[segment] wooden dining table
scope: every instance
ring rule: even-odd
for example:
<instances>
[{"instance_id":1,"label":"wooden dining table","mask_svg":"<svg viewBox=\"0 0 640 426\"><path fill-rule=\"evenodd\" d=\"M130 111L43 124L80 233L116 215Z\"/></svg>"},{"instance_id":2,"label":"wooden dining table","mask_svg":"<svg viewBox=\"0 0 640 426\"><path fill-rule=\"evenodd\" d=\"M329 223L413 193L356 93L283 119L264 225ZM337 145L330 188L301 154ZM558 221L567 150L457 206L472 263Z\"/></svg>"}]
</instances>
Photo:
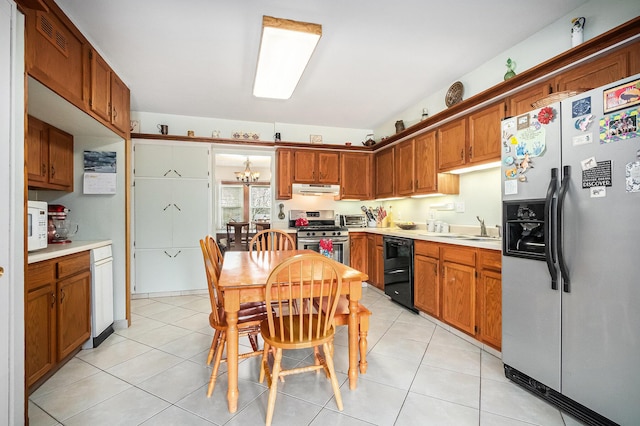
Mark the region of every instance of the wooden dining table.
<instances>
[{"instance_id":1,"label":"wooden dining table","mask_svg":"<svg viewBox=\"0 0 640 426\"><path fill-rule=\"evenodd\" d=\"M238 332L237 323L240 304L247 302L265 301L265 293L267 278L272 270L283 261L296 255L301 254L317 253L310 250L287 250L258 253L254 252L238 252L234 251L225 253L223 266L219 280L219 287L223 293L224 307L228 327L227 331L228 407L231 413L236 412L239 394L238 385ZM357 387L358 370L358 320L357 316L359 301L362 295L362 282L368 279L368 275L335 261L335 266L343 281L342 294L347 295L349 303L348 338L349 366L348 370L349 386L351 390Z\"/></svg>"}]
</instances>

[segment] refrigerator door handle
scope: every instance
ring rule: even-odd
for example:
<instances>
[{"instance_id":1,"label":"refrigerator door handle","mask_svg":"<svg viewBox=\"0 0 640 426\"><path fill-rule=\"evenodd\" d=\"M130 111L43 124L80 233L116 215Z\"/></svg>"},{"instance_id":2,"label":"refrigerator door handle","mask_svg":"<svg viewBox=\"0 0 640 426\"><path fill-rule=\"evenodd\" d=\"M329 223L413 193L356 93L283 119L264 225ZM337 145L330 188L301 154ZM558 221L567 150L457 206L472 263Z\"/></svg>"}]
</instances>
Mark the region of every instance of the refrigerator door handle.
<instances>
[{"instance_id":1,"label":"refrigerator door handle","mask_svg":"<svg viewBox=\"0 0 640 426\"><path fill-rule=\"evenodd\" d=\"M558 168L551 168L551 178L545 200L545 211L546 227L544 235L545 235L545 258L551 278L551 290L558 290L557 280L558 276L558 272L554 262L556 262L555 253L552 247L554 239L554 229L553 207L554 197L558 182Z\"/></svg>"},{"instance_id":2,"label":"refrigerator door handle","mask_svg":"<svg viewBox=\"0 0 640 426\"><path fill-rule=\"evenodd\" d=\"M564 292L570 293L570 285L569 272L565 261L563 249L563 229L562 231L563 224L563 214L564 202L570 181L571 166L565 165L563 168L563 174L562 183L558 195L557 222L557 235L556 239L557 243L557 247L558 261L562 277L564 283L563 288Z\"/></svg>"}]
</instances>

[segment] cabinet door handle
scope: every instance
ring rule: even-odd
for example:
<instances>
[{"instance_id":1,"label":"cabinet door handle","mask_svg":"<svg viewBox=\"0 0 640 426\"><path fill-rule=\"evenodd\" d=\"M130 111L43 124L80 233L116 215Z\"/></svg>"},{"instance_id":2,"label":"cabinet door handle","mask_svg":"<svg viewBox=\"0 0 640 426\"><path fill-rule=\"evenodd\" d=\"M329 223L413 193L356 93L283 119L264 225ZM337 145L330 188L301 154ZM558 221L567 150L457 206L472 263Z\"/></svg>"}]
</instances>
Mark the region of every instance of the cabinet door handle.
<instances>
[{"instance_id":1,"label":"cabinet door handle","mask_svg":"<svg viewBox=\"0 0 640 426\"><path fill-rule=\"evenodd\" d=\"M112 109L113 113L113 119L116 119L117 117L117 110L114 108Z\"/></svg>"},{"instance_id":2,"label":"cabinet door handle","mask_svg":"<svg viewBox=\"0 0 640 426\"><path fill-rule=\"evenodd\" d=\"M171 258L172 256L165 250L164 252L167 256Z\"/></svg>"},{"instance_id":3,"label":"cabinet door handle","mask_svg":"<svg viewBox=\"0 0 640 426\"><path fill-rule=\"evenodd\" d=\"M172 205L177 209L179 210L177 211L181 211L181 209L175 204Z\"/></svg>"},{"instance_id":4,"label":"cabinet door handle","mask_svg":"<svg viewBox=\"0 0 640 426\"><path fill-rule=\"evenodd\" d=\"M461 159L464 159L464 149L461 149L461 157L460 155Z\"/></svg>"},{"instance_id":5,"label":"cabinet door handle","mask_svg":"<svg viewBox=\"0 0 640 426\"><path fill-rule=\"evenodd\" d=\"M168 174L173 170L170 169L166 171L163 176L167 176L167 174Z\"/></svg>"},{"instance_id":6,"label":"cabinet door handle","mask_svg":"<svg viewBox=\"0 0 640 426\"><path fill-rule=\"evenodd\" d=\"M56 300L56 295L53 291L51 294L51 307L53 308L55 306Z\"/></svg>"},{"instance_id":7,"label":"cabinet door handle","mask_svg":"<svg viewBox=\"0 0 640 426\"><path fill-rule=\"evenodd\" d=\"M182 177L182 175L174 169L173 172L179 176L180 177Z\"/></svg>"},{"instance_id":8,"label":"cabinet door handle","mask_svg":"<svg viewBox=\"0 0 640 426\"><path fill-rule=\"evenodd\" d=\"M472 150L472 146L470 146L469 149L469 158L471 159L473 156Z\"/></svg>"},{"instance_id":9,"label":"cabinet door handle","mask_svg":"<svg viewBox=\"0 0 640 426\"><path fill-rule=\"evenodd\" d=\"M174 258L178 256L181 252L181 250L177 250L179 251L173 256Z\"/></svg>"},{"instance_id":10,"label":"cabinet door handle","mask_svg":"<svg viewBox=\"0 0 640 426\"><path fill-rule=\"evenodd\" d=\"M433 267L434 265L434 275L437 276L438 276L438 269L437 265L434 264Z\"/></svg>"},{"instance_id":11,"label":"cabinet door handle","mask_svg":"<svg viewBox=\"0 0 640 426\"><path fill-rule=\"evenodd\" d=\"M46 174L46 164L43 163L42 166L42 175L45 176Z\"/></svg>"},{"instance_id":12,"label":"cabinet door handle","mask_svg":"<svg viewBox=\"0 0 640 426\"><path fill-rule=\"evenodd\" d=\"M60 291L61 295L60 300L60 304L62 304L65 297L65 294L62 288Z\"/></svg>"},{"instance_id":13,"label":"cabinet door handle","mask_svg":"<svg viewBox=\"0 0 640 426\"><path fill-rule=\"evenodd\" d=\"M171 204L168 204L163 210L163 211L167 211L165 210L171 206Z\"/></svg>"},{"instance_id":14,"label":"cabinet door handle","mask_svg":"<svg viewBox=\"0 0 640 426\"><path fill-rule=\"evenodd\" d=\"M55 175L55 166L52 165L51 168L51 177L53 178Z\"/></svg>"}]
</instances>

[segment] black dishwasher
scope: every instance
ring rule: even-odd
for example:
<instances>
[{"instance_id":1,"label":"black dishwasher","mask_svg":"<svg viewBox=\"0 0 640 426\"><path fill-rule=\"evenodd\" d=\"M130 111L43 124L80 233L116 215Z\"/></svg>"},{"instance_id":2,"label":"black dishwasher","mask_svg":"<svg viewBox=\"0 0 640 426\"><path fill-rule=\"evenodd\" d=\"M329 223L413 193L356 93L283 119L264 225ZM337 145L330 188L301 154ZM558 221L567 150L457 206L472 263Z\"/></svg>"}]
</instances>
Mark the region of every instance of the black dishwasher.
<instances>
[{"instance_id":1,"label":"black dishwasher","mask_svg":"<svg viewBox=\"0 0 640 426\"><path fill-rule=\"evenodd\" d=\"M385 293L390 296L392 300L415 312L413 290L413 240L404 238L385 236L383 239L383 245L384 283Z\"/></svg>"}]
</instances>

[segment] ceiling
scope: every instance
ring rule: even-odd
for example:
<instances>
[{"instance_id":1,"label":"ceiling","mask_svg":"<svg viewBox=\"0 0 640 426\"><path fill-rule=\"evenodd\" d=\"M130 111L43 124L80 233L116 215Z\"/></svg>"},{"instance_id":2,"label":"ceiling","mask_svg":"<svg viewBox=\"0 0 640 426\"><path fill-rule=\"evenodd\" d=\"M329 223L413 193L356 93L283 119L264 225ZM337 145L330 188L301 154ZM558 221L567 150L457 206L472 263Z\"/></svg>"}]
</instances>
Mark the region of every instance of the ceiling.
<instances>
[{"instance_id":1,"label":"ceiling","mask_svg":"<svg viewBox=\"0 0 640 426\"><path fill-rule=\"evenodd\" d=\"M373 129L431 94L448 86L462 76L575 9L588 0L541 0L526 2L510 0L458 0L454 2L427 0L305 0L182 0L56 0L62 9L105 57L131 90L131 110L138 111L238 120ZM290 100L267 100L253 97L252 92L263 15L322 24L323 36L297 88Z\"/></svg>"}]
</instances>

